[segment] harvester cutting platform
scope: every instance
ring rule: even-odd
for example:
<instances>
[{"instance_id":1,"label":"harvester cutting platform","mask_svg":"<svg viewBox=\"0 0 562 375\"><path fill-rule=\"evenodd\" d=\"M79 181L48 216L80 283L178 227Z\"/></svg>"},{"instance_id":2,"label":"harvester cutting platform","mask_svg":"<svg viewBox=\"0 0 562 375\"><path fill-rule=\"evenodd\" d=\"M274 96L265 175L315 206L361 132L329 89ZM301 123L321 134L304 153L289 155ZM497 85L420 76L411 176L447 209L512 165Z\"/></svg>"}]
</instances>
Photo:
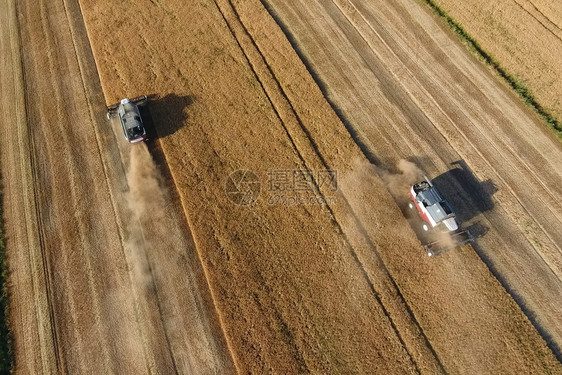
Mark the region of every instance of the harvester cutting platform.
<instances>
[{"instance_id":1,"label":"harvester cutting platform","mask_svg":"<svg viewBox=\"0 0 562 375\"><path fill-rule=\"evenodd\" d=\"M107 118L110 119L113 117L118 116L126 139L131 143L135 143L147 140L147 136L140 112L139 107L147 104L148 99L147 96L141 96L131 100L127 99L123 99L117 104L107 107Z\"/></svg>"},{"instance_id":2,"label":"harvester cutting platform","mask_svg":"<svg viewBox=\"0 0 562 375\"><path fill-rule=\"evenodd\" d=\"M440 194L437 189L425 175L425 180L413 185L410 190L410 195L413 202L408 203L410 208L416 207L424 223L421 228L426 232L435 232L445 234L445 239L441 239L427 243L424 246L429 256L438 254L448 249L463 245L472 240L469 233L465 230L459 229L455 214L449 204Z\"/></svg>"}]
</instances>

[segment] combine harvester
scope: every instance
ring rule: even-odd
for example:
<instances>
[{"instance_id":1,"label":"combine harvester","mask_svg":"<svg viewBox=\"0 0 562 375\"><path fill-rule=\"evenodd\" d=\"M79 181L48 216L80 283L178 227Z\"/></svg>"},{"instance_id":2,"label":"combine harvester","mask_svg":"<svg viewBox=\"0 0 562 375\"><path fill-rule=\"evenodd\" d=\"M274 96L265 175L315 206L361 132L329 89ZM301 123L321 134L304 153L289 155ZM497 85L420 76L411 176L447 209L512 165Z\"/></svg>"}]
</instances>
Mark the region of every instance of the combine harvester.
<instances>
[{"instance_id":1,"label":"combine harvester","mask_svg":"<svg viewBox=\"0 0 562 375\"><path fill-rule=\"evenodd\" d=\"M425 181L420 182L413 185L410 190L410 195L413 202L408 203L411 209L416 207L424 223L421 228L426 232L439 232L445 234L446 238L424 244L424 246L429 256L433 256L455 247L460 246L472 241L472 239L468 231L459 229L458 223L456 221L454 212L448 202L442 198L440 194L436 188L425 175Z\"/></svg>"},{"instance_id":2,"label":"combine harvester","mask_svg":"<svg viewBox=\"0 0 562 375\"><path fill-rule=\"evenodd\" d=\"M136 143L147 140L146 130L143 123L140 112L139 107L147 104L148 99L147 96L141 96L131 100L127 99L123 99L117 104L107 107L107 118L110 119L113 117L118 116L126 139L131 143Z\"/></svg>"}]
</instances>

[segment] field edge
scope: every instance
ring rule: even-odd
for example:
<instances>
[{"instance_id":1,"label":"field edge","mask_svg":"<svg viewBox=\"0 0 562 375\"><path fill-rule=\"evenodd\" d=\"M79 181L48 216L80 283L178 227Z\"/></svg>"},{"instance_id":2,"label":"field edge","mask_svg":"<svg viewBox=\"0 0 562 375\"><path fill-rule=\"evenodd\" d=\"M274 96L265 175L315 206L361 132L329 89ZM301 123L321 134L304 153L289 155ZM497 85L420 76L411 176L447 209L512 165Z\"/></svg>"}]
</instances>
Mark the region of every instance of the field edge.
<instances>
[{"instance_id":1,"label":"field edge","mask_svg":"<svg viewBox=\"0 0 562 375\"><path fill-rule=\"evenodd\" d=\"M562 141L562 123L552 112L537 101L531 90L512 74L507 71L496 58L489 53L479 44L477 40L468 33L459 22L458 22L433 0L418 0L423 3L427 4L438 17L444 21L449 27L469 49L473 53L488 66L520 97L527 106L533 109L536 114L538 114L544 124L554 132L558 139Z\"/></svg>"}]
</instances>

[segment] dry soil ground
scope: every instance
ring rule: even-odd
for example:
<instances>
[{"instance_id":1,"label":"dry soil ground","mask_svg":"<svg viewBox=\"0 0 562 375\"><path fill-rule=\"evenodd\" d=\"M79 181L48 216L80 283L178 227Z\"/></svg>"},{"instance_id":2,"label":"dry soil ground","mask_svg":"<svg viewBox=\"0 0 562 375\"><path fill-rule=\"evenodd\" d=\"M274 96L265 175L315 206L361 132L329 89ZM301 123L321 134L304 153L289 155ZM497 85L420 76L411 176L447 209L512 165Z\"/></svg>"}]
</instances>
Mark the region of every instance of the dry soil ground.
<instances>
[{"instance_id":1,"label":"dry soil ground","mask_svg":"<svg viewBox=\"0 0 562 375\"><path fill-rule=\"evenodd\" d=\"M325 99L282 32L257 0L177 1L141 1L126 5L120 1L80 1L63 1L7 3L2 17L2 73L2 83L13 95L2 95L2 149L2 163L6 196L6 214L13 300L11 316L16 342L17 369L21 372L193 372L318 373L561 372L560 365L533 326L470 246L429 260L387 189ZM104 120L102 88L107 105L125 96L152 95L148 119L154 138L146 147L125 145L117 124ZM271 171L296 170L337 170L338 190L330 184L312 184L312 191L301 195L318 197L321 204L295 205L272 204ZM226 191L231 173L240 169L252 170L261 182L261 194L251 206L234 205ZM80 11L84 16L93 57L85 36ZM157 169L149 156L162 163Z\"/></svg>"},{"instance_id":2,"label":"dry soil ground","mask_svg":"<svg viewBox=\"0 0 562 375\"><path fill-rule=\"evenodd\" d=\"M446 0L438 0L434 2L444 9L465 28L467 32L477 39L481 46L501 63L504 68L525 83L541 104L555 113L559 120L562 119L562 65L559 60L562 55L562 6L559 1L539 0L501 0L497 1L475 0L464 1Z\"/></svg>"}]
</instances>

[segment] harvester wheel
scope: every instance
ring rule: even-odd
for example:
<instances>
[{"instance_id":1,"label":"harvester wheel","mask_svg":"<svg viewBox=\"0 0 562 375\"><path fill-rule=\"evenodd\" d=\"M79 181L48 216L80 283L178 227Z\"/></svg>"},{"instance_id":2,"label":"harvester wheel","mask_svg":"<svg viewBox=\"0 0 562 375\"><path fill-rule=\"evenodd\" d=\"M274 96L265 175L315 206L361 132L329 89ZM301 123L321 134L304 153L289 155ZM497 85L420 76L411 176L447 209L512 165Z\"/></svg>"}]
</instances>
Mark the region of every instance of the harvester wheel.
<instances>
[{"instance_id":1,"label":"harvester wheel","mask_svg":"<svg viewBox=\"0 0 562 375\"><path fill-rule=\"evenodd\" d=\"M408 205L409 208L412 209L414 208L414 205L411 201Z\"/></svg>"},{"instance_id":2,"label":"harvester wheel","mask_svg":"<svg viewBox=\"0 0 562 375\"><path fill-rule=\"evenodd\" d=\"M427 224L423 224L422 226L423 230L427 232L428 230L429 232L429 226Z\"/></svg>"}]
</instances>

